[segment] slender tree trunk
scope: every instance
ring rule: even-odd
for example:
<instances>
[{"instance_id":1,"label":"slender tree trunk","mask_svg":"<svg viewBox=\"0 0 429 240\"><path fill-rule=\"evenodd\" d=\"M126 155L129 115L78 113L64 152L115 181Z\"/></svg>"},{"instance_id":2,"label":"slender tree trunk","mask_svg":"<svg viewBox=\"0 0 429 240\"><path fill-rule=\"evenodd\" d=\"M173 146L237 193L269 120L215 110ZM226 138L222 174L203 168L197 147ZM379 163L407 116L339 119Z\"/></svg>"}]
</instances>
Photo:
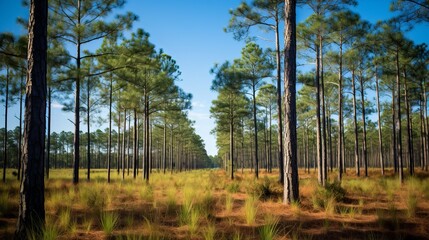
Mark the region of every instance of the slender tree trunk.
<instances>
[{"instance_id":1,"label":"slender tree trunk","mask_svg":"<svg viewBox=\"0 0 429 240\"><path fill-rule=\"evenodd\" d=\"M134 150L133 157L133 178L136 179L137 173L137 164L138 158L137 160L138 154L137 156L138 148L138 141L137 137L138 131L137 114L137 110L138 109L134 108L134 142L133 146Z\"/></svg>"},{"instance_id":2,"label":"slender tree trunk","mask_svg":"<svg viewBox=\"0 0 429 240\"><path fill-rule=\"evenodd\" d=\"M381 109L380 105L379 88L379 82L378 75L377 70L378 72L377 65L375 71L376 92L377 110L378 123L378 127L379 147L379 153L381 173L384 177L384 167L383 148L382 130L381 119Z\"/></svg>"},{"instance_id":3,"label":"slender tree trunk","mask_svg":"<svg viewBox=\"0 0 429 240\"><path fill-rule=\"evenodd\" d=\"M128 122L128 129L127 140L126 147L127 151L126 156L126 166L127 176L129 176L130 168L130 149L131 131L131 112L129 113Z\"/></svg>"},{"instance_id":4,"label":"slender tree trunk","mask_svg":"<svg viewBox=\"0 0 429 240\"><path fill-rule=\"evenodd\" d=\"M166 127L167 129L166 120L166 116L164 116L164 121L163 138L163 151L162 155L163 159L163 171L164 175L166 173L167 163L166 153L167 145L167 132Z\"/></svg>"},{"instance_id":5,"label":"slender tree trunk","mask_svg":"<svg viewBox=\"0 0 429 240\"><path fill-rule=\"evenodd\" d=\"M295 201L299 201L299 190L297 158L297 142L296 125L297 121L296 116L296 0L285 0L285 57L284 70L285 74L284 78L285 100L285 125L284 123L285 130L284 132L285 144L284 154L285 168L284 199L284 203L290 203Z\"/></svg>"},{"instance_id":6,"label":"slender tree trunk","mask_svg":"<svg viewBox=\"0 0 429 240\"><path fill-rule=\"evenodd\" d=\"M78 33L76 48L77 50L76 64L77 72L76 76L75 101L75 118L74 125L75 123L74 144L74 153L73 174L73 184L77 184L79 181L79 176L80 146L80 76L81 54L81 44L80 33ZM78 14L77 18L78 20L77 24L80 25L81 17L81 2L82 1L78 0L77 5L78 5L77 14Z\"/></svg>"},{"instance_id":7,"label":"slender tree trunk","mask_svg":"<svg viewBox=\"0 0 429 240\"><path fill-rule=\"evenodd\" d=\"M121 113L119 108L118 110L118 127L117 144L118 148L117 161L117 170L118 176L120 173L120 169L122 153L121 144L121 140L120 142L121 136Z\"/></svg>"},{"instance_id":8,"label":"slender tree trunk","mask_svg":"<svg viewBox=\"0 0 429 240\"><path fill-rule=\"evenodd\" d=\"M5 124L4 133L4 146L3 159L4 157L3 166L3 182L6 183L6 172L8 156L8 143L7 145L8 139L8 115L9 91L9 69L7 66L6 71L6 84L5 103L5 115L4 126Z\"/></svg>"},{"instance_id":9,"label":"slender tree trunk","mask_svg":"<svg viewBox=\"0 0 429 240\"><path fill-rule=\"evenodd\" d=\"M23 165L23 174L20 191L19 214L17 224L17 229L15 235L15 239L27 239L29 231L34 231L39 236L41 236L45 222L44 193L44 165L46 116L46 106L47 84L46 78L47 66L47 28L48 6L47 0L30 0L30 15L28 31L29 32L28 49L28 61L27 82L25 106L25 113L24 136L22 161Z\"/></svg>"},{"instance_id":10,"label":"slender tree trunk","mask_svg":"<svg viewBox=\"0 0 429 240\"><path fill-rule=\"evenodd\" d=\"M403 176L403 170L402 149L402 135L401 130L402 132L401 125L401 99L400 78L399 57L399 50L397 46L396 53L396 76L397 104L397 116L396 123L397 147L398 155L397 155L399 171L399 178L401 182L402 183L404 179Z\"/></svg>"},{"instance_id":11,"label":"slender tree trunk","mask_svg":"<svg viewBox=\"0 0 429 240\"><path fill-rule=\"evenodd\" d=\"M126 150L126 131L127 115L127 111L125 108L124 113L124 125L123 132L122 149L122 165L121 163L122 171L122 180L124 180L125 176L125 172Z\"/></svg>"},{"instance_id":12,"label":"slender tree trunk","mask_svg":"<svg viewBox=\"0 0 429 240\"><path fill-rule=\"evenodd\" d=\"M354 70L352 70L352 77L351 81L352 83L353 103L354 126L354 138L355 136L354 142L355 140L354 147L354 155L355 159L356 175L359 176L360 176L360 170L359 151L359 141L358 132L357 117L356 94L355 81L355 77Z\"/></svg>"},{"instance_id":13,"label":"slender tree trunk","mask_svg":"<svg viewBox=\"0 0 429 240\"><path fill-rule=\"evenodd\" d=\"M87 180L89 183L90 179L91 161L91 142L90 123L90 108L91 110L90 101L90 79L87 79L87 112L86 110L87 118Z\"/></svg>"},{"instance_id":14,"label":"slender tree trunk","mask_svg":"<svg viewBox=\"0 0 429 240\"><path fill-rule=\"evenodd\" d=\"M255 176L258 180L259 175L259 171L258 150L258 130L257 126L256 109L256 88L255 84L252 83L252 87L253 113L254 132L254 142L255 150L254 154L255 162Z\"/></svg>"},{"instance_id":15,"label":"slender tree trunk","mask_svg":"<svg viewBox=\"0 0 429 240\"><path fill-rule=\"evenodd\" d=\"M320 185L324 186L325 184L324 178L323 175L323 161L322 156L323 152L322 139L321 113L320 114L321 105L320 94L321 90L320 81L320 58L317 56L320 54L319 50L319 46L316 46L316 55L317 53L316 62L316 75L315 79L316 95L316 138L317 138L316 142L317 154L316 159L317 157L318 175L318 181Z\"/></svg>"},{"instance_id":16,"label":"slender tree trunk","mask_svg":"<svg viewBox=\"0 0 429 240\"><path fill-rule=\"evenodd\" d=\"M230 145L230 153L231 169L230 176L232 181L234 178L234 132L234 113L232 108L230 108ZM230 104L232 104L231 100L230 99Z\"/></svg>"},{"instance_id":17,"label":"slender tree trunk","mask_svg":"<svg viewBox=\"0 0 429 240\"><path fill-rule=\"evenodd\" d=\"M281 184L284 184L284 172L283 149L283 132L282 109L282 105L281 82L281 59L280 52L279 25L279 21L277 18L276 20L275 36L276 38L276 53L277 87L277 110L278 114L277 118L278 124L278 159L279 175L279 179L278 179Z\"/></svg>"},{"instance_id":18,"label":"slender tree trunk","mask_svg":"<svg viewBox=\"0 0 429 240\"><path fill-rule=\"evenodd\" d=\"M319 39L319 71L320 83L321 83L320 87L321 87L320 95L321 101L320 99L321 104L322 118L322 163L323 173L322 171L323 179L324 186L327 180L327 135L326 119L325 98L324 78L323 61L323 41L322 36L320 33L318 37Z\"/></svg>"},{"instance_id":19,"label":"slender tree trunk","mask_svg":"<svg viewBox=\"0 0 429 240\"><path fill-rule=\"evenodd\" d=\"M342 41L340 41L340 53L339 60L340 58L339 69L339 75L338 96L338 107L339 111L338 122L338 158L337 156L338 164L338 180L340 181L342 180L344 155L343 142L343 109L342 105L343 97L343 92L342 82L343 78L342 67Z\"/></svg>"},{"instance_id":20,"label":"slender tree trunk","mask_svg":"<svg viewBox=\"0 0 429 240\"><path fill-rule=\"evenodd\" d=\"M108 183L110 183L110 179L111 163L112 153L111 155L112 141L112 110L113 90L113 75L114 74L110 73L109 96L109 132L108 141L107 160L107 168L108 180L107 178Z\"/></svg>"},{"instance_id":21,"label":"slender tree trunk","mask_svg":"<svg viewBox=\"0 0 429 240\"><path fill-rule=\"evenodd\" d=\"M391 104L392 110L392 158L394 169L395 174L398 173L398 163L397 146L396 119L397 118L396 113L395 90L396 92L394 83L392 86L392 100Z\"/></svg>"},{"instance_id":22,"label":"slender tree trunk","mask_svg":"<svg viewBox=\"0 0 429 240\"><path fill-rule=\"evenodd\" d=\"M411 110L410 101L408 95L407 76L407 72L405 68L404 70L404 81L405 101L406 110L407 122L407 128L408 146L409 174L412 175L414 174L414 163L413 146L412 127L412 120L410 114L411 114Z\"/></svg>"},{"instance_id":23,"label":"slender tree trunk","mask_svg":"<svg viewBox=\"0 0 429 240\"><path fill-rule=\"evenodd\" d=\"M359 76L360 82L361 101L362 113L363 137L363 145L362 154L365 172L365 177L368 177L368 166L367 149L366 124L365 105L365 101L364 86L363 75Z\"/></svg>"},{"instance_id":24,"label":"slender tree trunk","mask_svg":"<svg viewBox=\"0 0 429 240\"><path fill-rule=\"evenodd\" d=\"M19 114L19 130L18 149L18 155L17 159L18 159L17 179L20 180L21 176L21 172L22 164L21 166L22 160L21 162L22 152L22 112L23 108L22 104L23 100L23 93L22 93L24 81L24 76L22 73L20 83L20 93L19 91L20 96L19 103L20 107ZM48 121L50 121L50 118L48 118Z\"/></svg>"}]
</instances>

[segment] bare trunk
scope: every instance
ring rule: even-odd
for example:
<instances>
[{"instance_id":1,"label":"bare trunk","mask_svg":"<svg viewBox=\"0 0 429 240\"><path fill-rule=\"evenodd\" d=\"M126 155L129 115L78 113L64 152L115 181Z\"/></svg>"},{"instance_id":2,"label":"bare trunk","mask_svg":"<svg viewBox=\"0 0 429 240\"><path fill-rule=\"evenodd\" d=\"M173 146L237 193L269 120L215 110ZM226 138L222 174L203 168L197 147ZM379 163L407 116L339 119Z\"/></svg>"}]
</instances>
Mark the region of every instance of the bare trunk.
<instances>
[{"instance_id":1,"label":"bare trunk","mask_svg":"<svg viewBox=\"0 0 429 240\"><path fill-rule=\"evenodd\" d=\"M379 95L379 83L377 69L377 65L375 70L376 72L375 76L376 86L376 95L377 107L378 127L379 147L379 157L381 172L381 173L384 177L384 167L383 148L382 130L381 125L381 111Z\"/></svg>"},{"instance_id":2,"label":"bare trunk","mask_svg":"<svg viewBox=\"0 0 429 240\"><path fill-rule=\"evenodd\" d=\"M355 77L354 70L352 70L352 78L351 80L352 84L353 100L353 104L354 124L354 138L355 136L354 142L355 140L354 147L354 155L355 159L356 175L359 176L360 176L360 170L359 151L359 139L358 134L357 117L356 94L355 81Z\"/></svg>"},{"instance_id":3,"label":"bare trunk","mask_svg":"<svg viewBox=\"0 0 429 240\"><path fill-rule=\"evenodd\" d=\"M285 100L285 121L284 125L285 129L284 142L285 179L284 188L284 203L299 202L299 190L297 156L296 112L296 0L285 0L285 55L284 70L285 74L284 78Z\"/></svg>"},{"instance_id":4,"label":"bare trunk","mask_svg":"<svg viewBox=\"0 0 429 240\"><path fill-rule=\"evenodd\" d=\"M44 164L45 140L47 83L46 79L47 65L47 27L48 5L47 0L42 0L38 1L30 0L30 10L28 46L28 68L25 107L24 137L22 158L23 168L23 174L20 191L20 196L19 213L15 238L18 239L26 239L29 232L33 230L36 236L41 236L45 222L44 193Z\"/></svg>"},{"instance_id":5,"label":"bare trunk","mask_svg":"<svg viewBox=\"0 0 429 240\"><path fill-rule=\"evenodd\" d=\"M278 116L277 120L278 122L278 153L279 181L282 185L284 182L284 173L283 150L283 132L282 109L282 105L281 82L281 60L280 51L279 28L279 24L277 19L276 24L276 29L275 33L276 39L276 56L277 78L277 106Z\"/></svg>"},{"instance_id":6,"label":"bare trunk","mask_svg":"<svg viewBox=\"0 0 429 240\"><path fill-rule=\"evenodd\" d=\"M77 184L79 181L79 171L80 151L79 153L80 147L80 73L81 55L81 51L80 34L78 34L76 47L77 47L76 67L77 69L75 95L75 118L74 125L75 123L74 142L74 153L73 174L73 184ZM82 1L78 0L78 18L77 16L78 21L78 25L80 25L81 17L81 2Z\"/></svg>"}]
</instances>

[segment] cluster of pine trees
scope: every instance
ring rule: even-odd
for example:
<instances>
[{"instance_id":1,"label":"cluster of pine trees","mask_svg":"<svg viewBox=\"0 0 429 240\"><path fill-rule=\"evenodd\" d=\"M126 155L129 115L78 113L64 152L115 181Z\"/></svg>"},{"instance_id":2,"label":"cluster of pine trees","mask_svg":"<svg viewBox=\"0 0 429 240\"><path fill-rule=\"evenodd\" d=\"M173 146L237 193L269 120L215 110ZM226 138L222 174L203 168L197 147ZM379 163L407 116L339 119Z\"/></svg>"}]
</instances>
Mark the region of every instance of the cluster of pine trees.
<instances>
[{"instance_id":1,"label":"cluster of pine trees","mask_svg":"<svg viewBox=\"0 0 429 240\"><path fill-rule=\"evenodd\" d=\"M47 73L47 123L45 163L45 175L49 177L49 167L74 167L73 182L79 182L79 168L87 167L87 180L90 180L90 169L96 167L108 168L108 177L110 181L110 168L133 169L133 176L136 177L138 167L143 168L144 178L149 181L149 174L152 168L175 170L182 170L209 166L209 159L205 150L203 140L196 133L192 122L186 115L191 106L192 95L185 92L175 84L180 78L179 67L173 58L161 50L156 49L154 44L150 42L148 33L141 29L131 34L123 34L130 29L137 16L130 12L120 15L112 16L114 11L122 7L126 1L53 1L49 2ZM5 104L5 126L2 130L2 143L3 181L5 181L6 167L17 167L19 179L21 168L20 164L23 114L23 97L25 90L27 43L27 36L17 37L9 33L0 33L1 97ZM74 132L51 133L51 120L56 118L50 113L54 101L61 103L65 111L74 112ZM9 107L19 105L19 126L10 134L7 124ZM108 128L104 131L90 129L94 124L108 123ZM82 129L80 125L85 125L87 129ZM27 21L21 20L26 27Z\"/></svg>"},{"instance_id":2,"label":"cluster of pine trees","mask_svg":"<svg viewBox=\"0 0 429 240\"><path fill-rule=\"evenodd\" d=\"M393 1L390 6L392 11L399 11L400 15L392 19L374 24L363 19L350 9L359 2L352 0L307 0L297 2L313 10L308 18L297 24L296 31L297 48L299 64L316 66L312 69L306 67L298 76L297 117L298 165L308 170L317 168L320 184L325 185L328 171L338 170L338 179L348 170L355 171L357 175L368 176L368 168L380 168L381 173L385 174L385 168L393 168L402 181L404 167L412 174L417 167L427 170L428 166L429 123L427 119L427 96L429 49L426 44L417 44L405 36L414 23L428 22L429 5L424 1ZM284 115L282 94L281 75L281 63L288 61L281 52L279 29L285 18L285 1L254 1L244 3L230 11L231 19L226 31L231 32L237 40L248 39L240 58L214 66L212 70L214 78L211 88L219 93L213 102L211 113L216 122L217 143L224 167L229 169L233 179L234 168L253 168L258 177L258 168L263 167L268 171L279 166L282 180L283 132L282 119ZM273 33L273 49L263 49L254 42L252 29L258 27Z\"/></svg>"}]
</instances>

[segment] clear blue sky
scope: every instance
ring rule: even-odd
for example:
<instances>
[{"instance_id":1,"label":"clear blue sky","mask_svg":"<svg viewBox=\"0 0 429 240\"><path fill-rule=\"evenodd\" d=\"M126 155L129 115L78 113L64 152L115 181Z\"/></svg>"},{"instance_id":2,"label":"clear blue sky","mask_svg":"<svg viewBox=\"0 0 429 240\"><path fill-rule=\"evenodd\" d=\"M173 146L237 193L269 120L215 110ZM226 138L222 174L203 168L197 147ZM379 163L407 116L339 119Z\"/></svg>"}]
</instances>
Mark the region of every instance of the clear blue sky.
<instances>
[{"instance_id":1,"label":"clear blue sky","mask_svg":"<svg viewBox=\"0 0 429 240\"><path fill-rule=\"evenodd\" d=\"M239 57L244 43L235 41L231 34L224 33L223 28L227 26L230 17L228 10L238 6L241 0L128 0L125 8L119 11L131 11L139 16L139 20L134 25L134 29L141 28L150 33L152 42L159 48L163 48L165 52L173 57L180 67L182 81L177 84L187 92L193 94L193 108L189 113L189 117L194 120L197 133L204 139L208 153L212 155L217 153L215 137L209 133L214 127L213 121L210 117L209 110L211 101L216 98L216 93L209 90L213 76L208 73L214 63L219 63ZM21 1L11 0L0 0L0 32L12 32L16 34L25 34L26 30L16 25L16 17L21 16L28 16L28 10L20 5ZM390 0L360 0L358 8L352 9L359 13L363 19L373 22L386 19L393 15L389 11ZM72 130L72 125L67 119L73 119L72 114L59 111L60 105L55 102L53 114L53 131ZM406 35L417 43L429 42L428 25L421 25ZM9 130L16 126L17 106L11 108ZM298 9L298 21L302 20L309 14L307 9ZM4 104L0 109L0 126L3 127L4 115ZM260 40L259 44L269 47L272 43Z\"/></svg>"}]
</instances>

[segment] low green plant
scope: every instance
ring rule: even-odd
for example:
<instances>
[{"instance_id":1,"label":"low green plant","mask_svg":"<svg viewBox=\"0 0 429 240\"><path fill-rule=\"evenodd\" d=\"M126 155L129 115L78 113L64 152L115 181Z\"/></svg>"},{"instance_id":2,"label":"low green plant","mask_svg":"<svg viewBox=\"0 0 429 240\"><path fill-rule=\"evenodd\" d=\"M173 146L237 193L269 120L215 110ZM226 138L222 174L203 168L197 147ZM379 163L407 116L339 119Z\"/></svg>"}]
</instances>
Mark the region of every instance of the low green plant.
<instances>
[{"instance_id":1,"label":"low green plant","mask_svg":"<svg viewBox=\"0 0 429 240\"><path fill-rule=\"evenodd\" d=\"M45 225L44 229L43 230L43 240L56 240L58 238L59 234L59 232L56 226L54 225Z\"/></svg>"},{"instance_id":2,"label":"low green plant","mask_svg":"<svg viewBox=\"0 0 429 240\"><path fill-rule=\"evenodd\" d=\"M290 205L291 209L292 212L294 216L299 217L301 214L301 207L299 201L292 201Z\"/></svg>"},{"instance_id":3,"label":"low green plant","mask_svg":"<svg viewBox=\"0 0 429 240\"><path fill-rule=\"evenodd\" d=\"M216 226L212 223L210 223L204 228L203 235L204 240L213 240L215 239L216 231Z\"/></svg>"},{"instance_id":4,"label":"low green plant","mask_svg":"<svg viewBox=\"0 0 429 240\"><path fill-rule=\"evenodd\" d=\"M58 224L60 228L64 230L68 230L69 226L70 226L71 218L71 210L68 208L61 210L58 217Z\"/></svg>"},{"instance_id":5,"label":"low green plant","mask_svg":"<svg viewBox=\"0 0 429 240\"><path fill-rule=\"evenodd\" d=\"M416 212L417 208L417 204L418 202L416 194L412 192L409 192L407 195L406 201L407 209L407 216L410 218L415 217Z\"/></svg>"},{"instance_id":6,"label":"low green plant","mask_svg":"<svg viewBox=\"0 0 429 240\"><path fill-rule=\"evenodd\" d=\"M240 232L236 231L233 236L233 240L239 240L243 239L243 237Z\"/></svg>"},{"instance_id":7,"label":"low green plant","mask_svg":"<svg viewBox=\"0 0 429 240\"><path fill-rule=\"evenodd\" d=\"M278 228L279 218L271 215L267 215L265 218L265 225L262 226L259 230L260 239L269 240L273 240L278 233Z\"/></svg>"},{"instance_id":8,"label":"low green plant","mask_svg":"<svg viewBox=\"0 0 429 240\"><path fill-rule=\"evenodd\" d=\"M103 232L107 235L111 235L112 233L115 229L118 222L118 216L116 213L112 212L102 212L100 217L100 221L102 228Z\"/></svg>"},{"instance_id":9,"label":"low green plant","mask_svg":"<svg viewBox=\"0 0 429 240\"><path fill-rule=\"evenodd\" d=\"M153 199L153 189L151 185L144 183L140 191L140 195L143 200L148 201L152 201Z\"/></svg>"},{"instance_id":10,"label":"low green plant","mask_svg":"<svg viewBox=\"0 0 429 240\"><path fill-rule=\"evenodd\" d=\"M6 213L8 212L10 206L9 201L9 193L7 192L1 192L0 199L0 216L2 216Z\"/></svg>"},{"instance_id":11,"label":"low green plant","mask_svg":"<svg viewBox=\"0 0 429 240\"><path fill-rule=\"evenodd\" d=\"M81 199L85 204L87 208L95 212L100 212L104 209L106 205L106 201L105 194L104 190L98 186L94 187L84 186L82 186L80 194Z\"/></svg>"},{"instance_id":12,"label":"low green plant","mask_svg":"<svg viewBox=\"0 0 429 240\"><path fill-rule=\"evenodd\" d=\"M225 199L225 210L229 213L231 212L233 208L234 200L232 194L228 194L230 193L226 194Z\"/></svg>"},{"instance_id":13,"label":"low green plant","mask_svg":"<svg viewBox=\"0 0 429 240\"><path fill-rule=\"evenodd\" d=\"M235 181L232 182L226 186L226 190L230 193L236 193L240 190L240 186L239 182Z\"/></svg>"},{"instance_id":14,"label":"low green plant","mask_svg":"<svg viewBox=\"0 0 429 240\"><path fill-rule=\"evenodd\" d=\"M254 224L256 219L258 207L258 202L256 197L252 196L248 196L245 201L244 208L245 215L245 219L247 224L250 225Z\"/></svg>"}]
</instances>

